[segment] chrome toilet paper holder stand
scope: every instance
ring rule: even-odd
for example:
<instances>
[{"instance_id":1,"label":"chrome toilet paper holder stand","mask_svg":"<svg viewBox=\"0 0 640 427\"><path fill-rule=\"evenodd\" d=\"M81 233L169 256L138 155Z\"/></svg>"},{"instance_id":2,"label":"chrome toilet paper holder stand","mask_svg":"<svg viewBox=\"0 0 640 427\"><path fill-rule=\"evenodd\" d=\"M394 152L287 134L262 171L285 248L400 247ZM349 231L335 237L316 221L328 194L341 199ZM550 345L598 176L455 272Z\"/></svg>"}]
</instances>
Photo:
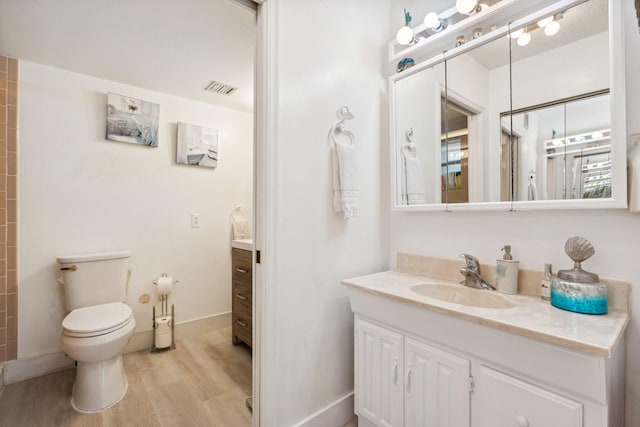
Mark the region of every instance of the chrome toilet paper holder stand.
<instances>
[{"instance_id":1,"label":"chrome toilet paper holder stand","mask_svg":"<svg viewBox=\"0 0 640 427\"><path fill-rule=\"evenodd\" d=\"M151 350L151 352L163 351L176 348L174 331L175 325L175 313L174 304L172 304L171 309L171 318L170 322L171 332L171 345L168 347L160 348L156 347L156 334L155 332L159 325L156 320L156 308L154 303L152 313L152 323L154 332L153 335L153 344ZM168 316L168 295L160 295L160 299L162 306L162 312L160 315L160 317ZM154 279L153 284L157 286L158 284L158 279ZM172 285L175 285L180 282L176 280L172 282ZM167 273L163 273L160 277L168 277Z\"/></svg>"}]
</instances>

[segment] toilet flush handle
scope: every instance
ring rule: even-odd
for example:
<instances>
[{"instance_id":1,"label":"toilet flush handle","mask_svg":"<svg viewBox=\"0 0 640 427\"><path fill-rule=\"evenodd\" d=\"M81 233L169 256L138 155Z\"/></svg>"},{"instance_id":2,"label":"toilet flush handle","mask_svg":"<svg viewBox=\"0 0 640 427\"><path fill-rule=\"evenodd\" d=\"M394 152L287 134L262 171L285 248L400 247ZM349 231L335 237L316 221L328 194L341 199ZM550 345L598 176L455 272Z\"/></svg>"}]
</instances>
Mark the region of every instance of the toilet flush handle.
<instances>
[{"instance_id":1,"label":"toilet flush handle","mask_svg":"<svg viewBox=\"0 0 640 427\"><path fill-rule=\"evenodd\" d=\"M77 266L75 265L73 265L69 267L63 267L59 270L64 271L75 271L77 270Z\"/></svg>"}]
</instances>

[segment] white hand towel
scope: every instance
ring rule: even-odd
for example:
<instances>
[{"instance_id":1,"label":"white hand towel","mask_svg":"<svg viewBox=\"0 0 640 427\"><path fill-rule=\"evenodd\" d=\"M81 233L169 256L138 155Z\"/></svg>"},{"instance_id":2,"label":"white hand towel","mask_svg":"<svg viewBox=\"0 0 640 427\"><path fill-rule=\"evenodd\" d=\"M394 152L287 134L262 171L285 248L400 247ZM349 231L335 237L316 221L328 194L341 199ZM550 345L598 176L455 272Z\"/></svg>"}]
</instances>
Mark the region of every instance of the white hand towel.
<instances>
[{"instance_id":1,"label":"white hand towel","mask_svg":"<svg viewBox=\"0 0 640 427\"><path fill-rule=\"evenodd\" d=\"M405 163L405 165L406 198L408 205L413 205L426 204L425 193L425 182L422 167L419 159L415 157L415 144L406 144L403 151Z\"/></svg>"},{"instance_id":2,"label":"white hand towel","mask_svg":"<svg viewBox=\"0 0 640 427\"><path fill-rule=\"evenodd\" d=\"M334 203L334 209L338 212L342 211L344 214L344 218L348 218L358 216L358 198L357 175L357 170L355 150L355 145L340 143L334 139L332 151L333 175Z\"/></svg>"}]
</instances>

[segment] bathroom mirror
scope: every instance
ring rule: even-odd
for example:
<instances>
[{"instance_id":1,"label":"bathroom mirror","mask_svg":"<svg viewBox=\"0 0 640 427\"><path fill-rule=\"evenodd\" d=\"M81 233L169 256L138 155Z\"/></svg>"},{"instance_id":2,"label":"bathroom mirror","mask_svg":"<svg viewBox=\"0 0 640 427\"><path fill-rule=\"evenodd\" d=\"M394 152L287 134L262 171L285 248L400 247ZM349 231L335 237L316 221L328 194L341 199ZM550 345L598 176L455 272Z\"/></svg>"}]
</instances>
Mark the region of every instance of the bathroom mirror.
<instances>
[{"instance_id":1,"label":"bathroom mirror","mask_svg":"<svg viewBox=\"0 0 640 427\"><path fill-rule=\"evenodd\" d=\"M396 170L396 204L409 206L413 205L440 204L442 200L440 176L440 147L439 142L442 131L441 124L441 92L444 87L444 64L440 63L398 81L395 87L395 107L396 117L394 138L396 142L395 147Z\"/></svg>"},{"instance_id":2,"label":"bathroom mirror","mask_svg":"<svg viewBox=\"0 0 640 427\"><path fill-rule=\"evenodd\" d=\"M487 144L486 141L499 141L500 117L500 106L509 104L509 79L494 71L508 69L509 61L509 38L500 37L463 54L448 57L446 61L447 79L446 94L444 106L447 112L447 121L443 125L442 144L448 146L447 163L443 162L442 181L446 183L447 196L442 198L450 204L485 203L505 201L496 190L500 163L494 160L499 158L498 144Z\"/></svg>"},{"instance_id":3,"label":"bathroom mirror","mask_svg":"<svg viewBox=\"0 0 640 427\"><path fill-rule=\"evenodd\" d=\"M537 209L626 207L626 145L625 140L624 73L621 60L622 21L621 5L605 0L559 2L512 22L390 78L392 156L394 208L402 210ZM412 128L414 140L408 141L407 134ZM544 31L549 22L554 22L550 31Z\"/></svg>"},{"instance_id":4,"label":"bathroom mirror","mask_svg":"<svg viewBox=\"0 0 640 427\"><path fill-rule=\"evenodd\" d=\"M503 129L510 125L509 118L513 119L513 132L511 140L513 157L510 170L505 170L502 176L501 189L517 201L584 199L605 199L611 197L611 184L612 172L611 165L610 97L607 89L585 94L538 107L531 107L511 113L504 113L502 119Z\"/></svg>"}]
</instances>

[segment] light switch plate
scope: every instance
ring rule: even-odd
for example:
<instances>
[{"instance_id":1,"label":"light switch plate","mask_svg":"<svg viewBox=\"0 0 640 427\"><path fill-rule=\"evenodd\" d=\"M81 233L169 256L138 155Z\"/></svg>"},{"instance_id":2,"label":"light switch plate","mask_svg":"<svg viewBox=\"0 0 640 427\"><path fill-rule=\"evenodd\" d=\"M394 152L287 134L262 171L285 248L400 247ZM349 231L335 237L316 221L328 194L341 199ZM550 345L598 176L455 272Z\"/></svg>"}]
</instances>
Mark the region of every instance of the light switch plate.
<instances>
[{"instance_id":1,"label":"light switch plate","mask_svg":"<svg viewBox=\"0 0 640 427\"><path fill-rule=\"evenodd\" d=\"M194 228L200 228L200 214L198 213L194 213L192 214L191 215L191 227Z\"/></svg>"}]
</instances>

